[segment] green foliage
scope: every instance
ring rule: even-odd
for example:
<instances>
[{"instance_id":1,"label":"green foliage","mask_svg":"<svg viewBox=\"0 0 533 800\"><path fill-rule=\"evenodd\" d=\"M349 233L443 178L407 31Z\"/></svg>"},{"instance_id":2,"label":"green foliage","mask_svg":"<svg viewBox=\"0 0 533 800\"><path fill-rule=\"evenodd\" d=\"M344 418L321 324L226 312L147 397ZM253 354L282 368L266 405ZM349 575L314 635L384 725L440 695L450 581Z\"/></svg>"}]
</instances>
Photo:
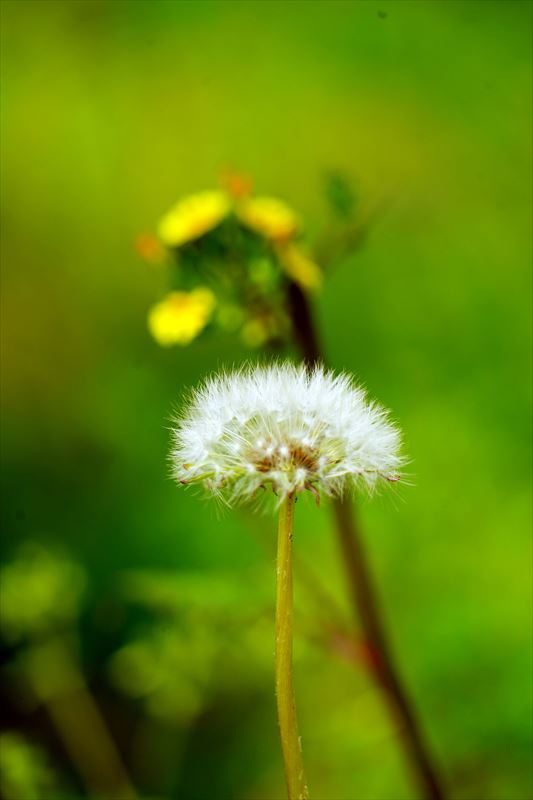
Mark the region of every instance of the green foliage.
<instances>
[{"instance_id":1,"label":"green foliage","mask_svg":"<svg viewBox=\"0 0 533 800\"><path fill-rule=\"evenodd\" d=\"M58 797L58 789L51 770L41 749L30 744L19 734L12 732L6 732L0 735L0 785L3 797L7 800L45 800L53 794Z\"/></svg>"},{"instance_id":2,"label":"green foliage","mask_svg":"<svg viewBox=\"0 0 533 800\"><path fill-rule=\"evenodd\" d=\"M79 786L76 770L42 709L37 711L21 677L25 643L79 623L83 671L141 796L190 800L282 797L283 785L272 696L273 520L217 512L167 480L167 421L185 390L209 372L251 357L238 335L247 318L231 291L217 309L214 330L185 348L160 349L146 330L146 310L169 290L195 285L194 262L177 264L174 272L138 260L133 244L178 198L217 183L218 170L230 163L252 175L257 192L279 197L301 214L319 263L332 268L314 305L330 363L355 373L372 394L392 408L404 432L415 484L358 510L400 666L455 800L522 800L531 795L530 420L530 366L531 86L530 4L523 2L301 1L283 3L5 0L2 4L2 152L3 248L1 478L6 545L1 603L9 727L5 774L15 800L40 800L43 751L70 786ZM416 796L402 758L399 738L364 667L364 649L353 632L328 511L298 502L295 552L328 596L309 588L306 568L296 578L296 686L310 783L315 797L411 800ZM270 250L257 242L246 273L263 294L279 285ZM338 241L353 216L370 235L351 248ZM219 257L210 251L203 267L211 269Z\"/></svg>"},{"instance_id":3,"label":"green foliage","mask_svg":"<svg viewBox=\"0 0 533 800\"><path fill-rule=\"evenodd\" d=\"M2 587L2 602L0 608L0 626L3 636L10 642L15 642L21 639L44 636L69 626L77 616L81 597L85 587L86 579L84 571L81 566L64 557L54 555L38 544L28 542L21 546L14 560L4 566L0 571L0 580Z\"/></svg>"},{"instance_id":4,"label":"green foliage","mask_svg":"<svg viewBox=\"0 0 533 800\"><path fill-rule=\"evenodd\" d=\"M357 204L357 197L350 183L342 173L338 172L331 172L326 175L325 184L326 197L333 212L339 217L344 220L349 219L352 217Z\"/></svg>"}]
</instances>

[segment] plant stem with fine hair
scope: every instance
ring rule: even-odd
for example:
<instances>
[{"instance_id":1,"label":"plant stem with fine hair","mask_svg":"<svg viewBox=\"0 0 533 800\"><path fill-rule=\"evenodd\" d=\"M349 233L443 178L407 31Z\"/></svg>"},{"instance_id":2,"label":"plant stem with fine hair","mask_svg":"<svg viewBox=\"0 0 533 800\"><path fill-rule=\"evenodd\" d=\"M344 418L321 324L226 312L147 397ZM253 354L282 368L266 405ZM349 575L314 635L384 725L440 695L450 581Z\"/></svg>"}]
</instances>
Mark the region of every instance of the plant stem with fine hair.
<instances>
[{"instance_id":1,"label":"plant stem with fine hair","mask_svg":"<svg viewBox=\"0 0 533 800\"><path fill-rule=\"evenodd\" d=\"M276 690L278 717L282 749L289 800L307 800L308 792L304 775L300 740L298 733L292 674L293 601L292 557L293 522L294 514L294 495L289 495L283 500L279 513L277 564L276 627Z\"/></svg>"},{"instance_id":2,"label":"plant stem with fine hair","mask_svg":"<svg viewBox=\"0 0 533 800\"><path fill-rule=\"evenodd\" d=\"M443 800L445 795L441 779L413 706L401 679L383 622L373 577L367 560L363 541L350 500L346 498L336 499L332 502L336 523L336 530L352 603L363 629L368 656L367 661L380 685L391 716L399 729L407 758L414 776L426 800ZM325 361L308 299L298 284L293 281L287 281L287 301L295 339L305 362L312 366Z\"/></svg>"}]
</instances>

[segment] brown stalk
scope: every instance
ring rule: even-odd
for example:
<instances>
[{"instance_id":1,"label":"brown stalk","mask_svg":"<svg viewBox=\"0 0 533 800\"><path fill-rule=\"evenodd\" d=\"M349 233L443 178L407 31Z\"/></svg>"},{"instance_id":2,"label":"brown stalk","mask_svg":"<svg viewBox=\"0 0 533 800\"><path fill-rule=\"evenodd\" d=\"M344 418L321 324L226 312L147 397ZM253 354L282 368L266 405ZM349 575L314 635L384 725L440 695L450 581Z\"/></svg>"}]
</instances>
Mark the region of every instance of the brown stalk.
<instances>
[{"instance_id":1,"label":"brown stalk","mask_svg":"<svg viewBox=\"0 0 533 800\"><path fill-rule=\"evenodd\" d=\"M383 691L383 695L391 716L401 732L407 760L426 800L444 800L445 795L440 777L416 714L401 679L384 625L374 582L366 556L362 537L356 521L353 505L348 498L334 500L332 504L336 525L337 535L350 595L356 617L360 621L366 641L366 647L369 657L365 660ZM311 365L325 362L309 302L301 288L294 281L288 281L287 288L288 307L296 340L304 361Z\"/></svg>"}]
</instances>

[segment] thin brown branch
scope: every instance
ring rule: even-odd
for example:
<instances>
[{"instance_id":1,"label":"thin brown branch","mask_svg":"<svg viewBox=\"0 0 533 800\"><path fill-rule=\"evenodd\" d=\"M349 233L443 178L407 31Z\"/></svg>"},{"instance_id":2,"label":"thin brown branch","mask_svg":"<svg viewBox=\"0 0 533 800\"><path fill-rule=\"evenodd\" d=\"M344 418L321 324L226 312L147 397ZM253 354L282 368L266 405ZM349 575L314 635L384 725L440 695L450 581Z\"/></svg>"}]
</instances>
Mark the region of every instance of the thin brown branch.
<instances>
[{"instance_id":1,"label":"thin brown branch","mask_svg":"<svg viewBox=\"0 0 533 800\"><path fill-rule=\"evenodd\" d=\"M362 626L366 640L367 657L365 661L381 686L390 713L402 734L402 739L411 768L426 800L443 800L445 796L442 782L412 704L401 681L383 621L374 582L366 556L361 533L357 526L352 503L346 498L333 501L333 508L339 545L354 611ZM294 336L305 362L311 365L325 361L307 297L296 283L289 281L287 287L288 308L292 321Z\"/></svg>"}]
</instances>

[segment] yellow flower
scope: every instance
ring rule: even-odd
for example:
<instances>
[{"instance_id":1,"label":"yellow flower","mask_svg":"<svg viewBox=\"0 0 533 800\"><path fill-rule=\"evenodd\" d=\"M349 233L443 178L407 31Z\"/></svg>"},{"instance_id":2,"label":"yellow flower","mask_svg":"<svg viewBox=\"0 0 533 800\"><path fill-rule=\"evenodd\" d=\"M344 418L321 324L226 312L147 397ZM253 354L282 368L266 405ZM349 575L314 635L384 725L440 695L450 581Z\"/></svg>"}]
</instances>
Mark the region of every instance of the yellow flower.
<instances>
[{"instance_id":1,"label":"yellow flower","mask_svg":"<svg viewBox=\"0 0 533 800\"><path fill-rule=\"evenodd\" d=\"M292 243L286 243L275 249L283 269L288 275L305 290L315 290L320 288L323 280L323 276L321 268L296 245Z\"/></svg>"},{"instance_id":2,"label":"yellow flower","mask_svg":"<svg viewBox=\"0 0 533 800\"><path fill-rule=\"evenodd\" d=\"M278 199L269 197L256 197L243 200L237 207L237 215L243 224L270 240L282 241L292 237L299 231L299 220L291 208Z\"/></svg>"},{"instance_id":3,"label":"yellow flower","mask_svg":"<svg viewBox=\"0 0 533 800\"><path fill-rule=\"evenodd\" d=\"M215 306L215 296L208 288L198 288L190 292L172 292L151 308L148 317L148 327L155 340L162 346L167 347L176 344L187 345L202 331L208 322Z\"/></svg>"},{"instance_id":4,"label":"yellow flower","mask_svg":"<svg viewBox=\"0 0 533 800\"><path fill-rule=\"evenodd\" d=\"M177 247L194 240L216 227L229 213L231 206L230 200L226 193L219 191L205 191L187 197L176 203L162 219L157 230L161 239L168 247Z\"/></svg>"}]
</instances>

